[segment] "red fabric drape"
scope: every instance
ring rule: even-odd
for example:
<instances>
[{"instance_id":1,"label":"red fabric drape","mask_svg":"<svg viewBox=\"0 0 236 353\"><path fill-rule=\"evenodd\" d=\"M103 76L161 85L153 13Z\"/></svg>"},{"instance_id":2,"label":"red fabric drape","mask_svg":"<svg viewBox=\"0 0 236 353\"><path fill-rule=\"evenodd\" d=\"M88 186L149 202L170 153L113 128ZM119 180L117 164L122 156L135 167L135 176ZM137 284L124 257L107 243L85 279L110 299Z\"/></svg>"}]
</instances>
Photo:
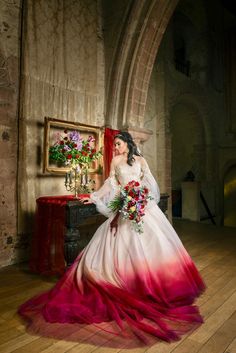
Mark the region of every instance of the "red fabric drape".
<instances>
[{"instance_id":1,"label":"red fabric drape","mask_svg":"<svg viewBox=\"0 0 236 353\"><path fill-rule=\"evenodd\" d=\"M119 133L119 130L114 130L109 128L105 128L104 139L104 163L105 177L106 179L109 175L110 171L110 166L113 155L114 147L113 149L114 136Z\"/></svg>"},{"instance_id":2,"label":"red fabric drape","mask_svg":"<svg viewBox=\"0 0 236 353\"><path fill-rule=\"evenodd\" d=\"M65 207L68 201L76 200L73 195L66 195L64 196L47 196L41 197L36 200L37 204L35 223L35 229L32 240L31 249L31 253L29 265L31 271L46 275L61 275L65 270L64 247L65 225ZM80 197L85 197L89 195L80 195Z\"/></svg>"}]
</instances>

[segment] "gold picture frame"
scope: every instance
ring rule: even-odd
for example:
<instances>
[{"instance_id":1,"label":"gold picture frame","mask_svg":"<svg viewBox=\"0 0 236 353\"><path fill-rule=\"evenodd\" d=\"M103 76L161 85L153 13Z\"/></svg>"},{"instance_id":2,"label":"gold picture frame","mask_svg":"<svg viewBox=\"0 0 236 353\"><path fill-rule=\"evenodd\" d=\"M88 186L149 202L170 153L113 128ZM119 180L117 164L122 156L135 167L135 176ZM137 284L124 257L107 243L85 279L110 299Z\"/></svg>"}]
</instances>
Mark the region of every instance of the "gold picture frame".
<instances>
[{"instance_id":1,"label":"gold picture frame","mask_svg":"<svg viewBox=\"0 0 236 353\"><path fill-rule=\"evenodd\" d=\"M52 163L49 158L49 149L55 142L55 134L64 132L64 130L74 130L78 131L82 136L86 137L90 135L95 138L95 146L97 150L102 149L102 141L104 130L104 128L91 125L84 124L62 120L48 117L44 117L44 142L43 165L43 173L64 174L68 172L71 168L64 166L58 166L57 163ZM92 166L89 171L90 174L102 174L102 169L103 161L101 156L101 159L94 162Z\"/></svg>"}]
</instances>

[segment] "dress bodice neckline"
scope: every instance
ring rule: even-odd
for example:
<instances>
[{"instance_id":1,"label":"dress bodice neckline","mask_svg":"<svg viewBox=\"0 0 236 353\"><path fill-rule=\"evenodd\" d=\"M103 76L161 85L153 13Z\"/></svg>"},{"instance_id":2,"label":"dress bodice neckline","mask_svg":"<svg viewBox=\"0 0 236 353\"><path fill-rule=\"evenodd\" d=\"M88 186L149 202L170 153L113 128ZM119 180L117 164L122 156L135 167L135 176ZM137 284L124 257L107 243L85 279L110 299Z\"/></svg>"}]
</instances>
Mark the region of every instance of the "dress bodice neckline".
<instances>
[{"instance_id":1,"label":"dress bodice neckline","mask_svg":"<svg viewBox=\"0 0 236 353\"><path fill-rule=\"evenodd\" d=\"M121 184L126 184L132 180L140 181L141 180L142 172L141 164L139 161L135 160L135 161L131 166L127 163L123 162L115 166L115 173L116 177Z\"/></svg>"}]
</instances>

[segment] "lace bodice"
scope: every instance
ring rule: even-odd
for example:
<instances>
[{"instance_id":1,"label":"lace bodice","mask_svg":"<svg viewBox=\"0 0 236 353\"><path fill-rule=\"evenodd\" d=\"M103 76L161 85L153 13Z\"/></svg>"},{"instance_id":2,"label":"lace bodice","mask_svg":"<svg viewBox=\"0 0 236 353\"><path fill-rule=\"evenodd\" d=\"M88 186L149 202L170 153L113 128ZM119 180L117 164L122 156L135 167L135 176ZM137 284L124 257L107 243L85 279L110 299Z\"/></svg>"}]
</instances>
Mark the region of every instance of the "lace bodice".
<instances>
[{"instance_id":1,"label":"lace bodice","mask_svg":"<svg viewBox=\"0 0 236 353\"><path fill-rule=\"evenodd\" d=\"M128 165L129 164L123 162L112 166L111 172L109 177L105 181L103 185L99 190L95 192L90 195L91 200L96 204L98 211L108 217L112 214L111 210L108 206L111 200L119 193L121 188L129 182L133 180L140 182L141 186L145 186L148 188L151 195L158 204L160 197L160 193L159 188L144 158L139 158L141 159L135 161L132 166Z\"/></svg>"},{"instance_id":2,"label":"lace bodice","mask_svg":"<svg viewBox=\"0 0 236 353\"><path fill-rule=\"evenodd\" d=\"M141 182L141 179L143 175L142 168L140 162L136 161L135 162L135 163L131 166L126 163L123 163L115 167L113 174L117 180L120 185L122 186L126 185L129 181L133 180Z\"/></svg>"}]
</instances>

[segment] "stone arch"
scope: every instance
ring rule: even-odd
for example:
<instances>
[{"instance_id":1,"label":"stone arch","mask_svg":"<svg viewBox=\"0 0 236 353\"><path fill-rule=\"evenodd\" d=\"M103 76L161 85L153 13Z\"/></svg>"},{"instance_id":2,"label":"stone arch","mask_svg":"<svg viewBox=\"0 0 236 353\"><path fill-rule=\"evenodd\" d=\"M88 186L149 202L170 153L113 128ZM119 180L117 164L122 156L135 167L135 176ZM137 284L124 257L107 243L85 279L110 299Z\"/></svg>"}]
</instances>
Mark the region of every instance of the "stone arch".
<instances>
[{"instance_id":1,"label":"stone arch","mask_svg":"<svg viewBox=\"0 0 236 353\"><path fill-rule=\"evenodd\" d=\"M106 123L114 127L143 127L145 109L150 78L153 67L159 46L166 28L179 0L170 0L164 1L158 0L140 1L136 0L134 3L127 20L125 32L119 46L119 50L116 61L113 68L113 74L111 75L109 88L110 96L108 100L106 118Z\"/></svg>"},{"instance_id":2,"label":"stone arch","mask_svg":"<svg viewBox=\"0 0 236 353\"><path fill-rule=\"evenodd\" d=\"M198 91L194 93L193 90L191 94L187 93L183 93L180 95L171 100L169 107L169 112L167 115L170 120L171 112L177 104L185 104L190 105L196 109L199 113L199 117L201 118L201 123L203 127L204 130L205 140L206 145L211 145L213 141L212 130L210 125L208 119L204 119L204 117L209 115L208 106L208 105L203 96L199 96L199 95ZM165 123L169 126L169 120Z\"/></svg>"},{"instance_id":3,"label":"stone arch","mask_svg":"<svg viewBox=\"0 0 236 353\"><path fill-rule=\"evenodd\" d=\"M222 179L222 181L224 177L228 170L232 167L236 165L236 158L231 158L233 159L228 160L224 165L222 169L221 177Z\"/></svg>"}]
</instances>

